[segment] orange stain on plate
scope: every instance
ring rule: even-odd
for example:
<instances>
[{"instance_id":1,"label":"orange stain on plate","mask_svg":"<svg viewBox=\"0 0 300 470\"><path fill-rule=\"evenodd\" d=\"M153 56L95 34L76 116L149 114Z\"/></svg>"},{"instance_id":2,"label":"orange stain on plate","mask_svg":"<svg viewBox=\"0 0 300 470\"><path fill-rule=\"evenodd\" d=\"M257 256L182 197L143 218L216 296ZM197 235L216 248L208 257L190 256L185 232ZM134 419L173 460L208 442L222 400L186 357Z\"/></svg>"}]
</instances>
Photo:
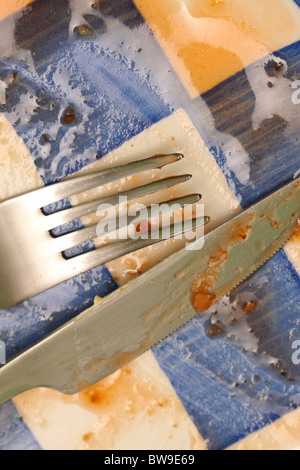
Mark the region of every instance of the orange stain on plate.
<instances>
[{"instance_id":1,"label":"orange stain on plate","mask_svg":"<svg viewBox=\"0 0 300 470\"><path fill-rule=\"evenodd\" d=\"M20 10L33 1L34 0L0 0L0 20L1 20L10 15Z\"/></svg>"},{"instance_id":2,"label":"orange stain on plate","mask_svg":"<svg viewBox=\"0 0 300 470\"><path fill-rule=\"evenodd\" d=\"M151 449L151 443L160 442L161 448L173 448L176 442L191 450L206 450L206 444L187 414L167 379L163 376L151 354L146 354L143 359L139 359L84 391L72 396L67 396L51 389L34 389L15 397L14 402L24 420L34 432L36 436L44 436L52 429L54 433L61 433L59 419L68 420L68 412L72 414L80 410L80 419L91 415L95 416L76 439L72 449L85 450L101 450L125 448L130 448L133 442L136 448ZM53 416L54 410L61 409L62 404L65 408L65 417ZM57 444L52 446L50 450L57 450L64 438L62 433Z\"/></svg>"},{"instance_id":3,"label":"orange stain on plate","mask_svg":"<svg viewBox=\"0 0 300 470\"><path fill-rule=\"evenodd\" d=\"M292 0L251 0L251 2L243 2L236 0L134 0L137 6L153 31L166 53L192 98L207 91L252 63L274 51L297 41L300 37L300 10Z\"/></svg>"}]
</instances>

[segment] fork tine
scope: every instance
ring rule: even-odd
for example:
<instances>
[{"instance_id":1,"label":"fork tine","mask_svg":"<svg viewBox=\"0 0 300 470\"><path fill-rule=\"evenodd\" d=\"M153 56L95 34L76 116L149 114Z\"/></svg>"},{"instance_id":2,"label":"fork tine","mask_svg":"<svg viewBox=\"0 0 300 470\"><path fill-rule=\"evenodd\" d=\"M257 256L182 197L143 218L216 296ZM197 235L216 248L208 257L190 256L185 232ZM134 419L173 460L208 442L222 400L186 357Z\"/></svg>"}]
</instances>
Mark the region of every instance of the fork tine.
<instances>
[{"instance_id":1,"label":"fork tine","mask_svg":"<svg viewBox=\"0 0 300 470\"><path fill-rule=\"evenodd\" d=\"M103 170L86 175L74 177L69 179L40 189L22 196L29 203L32 209L39 209L51 204L70 197L117 180L154 169L161 168L165 166L179 161L185 157L181 154L176 154L164 155L152 157L116 167Z\"/></svg>"},{"instance_id":2,"label":"fork tine","mask_svg":"<svg viewBox=\"0 0 300 470\"><path fill-rule=\"evenodd\" d=\"M180 223L170 226L170 234L166 237L164 233L164 228L160 228L153 232L151 239L128 239L105 246L94 251L82 254L78 256L65 261L61 268L62 270L61 275L65 276L65 280L74 277L79 274L86 272L96 267L107 263L112 260L117 259L128 254L158 243L167 239L173 238L201 227L209 223L210 219L209 217L201 217L201 218L185 221L184 225Z\"/></svg>"},{"instance_id":3,"label":"fork tine","mask_svg":"<svg viewBox=\"0 0 300 470\"><path fill-rule=\"evenodd\" d=\"M191 175L180 175L182 176L169 177L120 193L98 200L72 207L63 211L46 216L41 219L40 230L49 231L57 227L90 214L96 213L99 206L107 204L113 206L118 206L121 197L125 197L129 200L137 199L144 196L169 188L188 181L191 177Z\"/></svg>"},{"instance_id":4,"label":"fork tine","mask_svg":"<svg viewBox=\"0 0 300 470\"><path fill-rule=\"evenodd\" d=\"M49 248L53 253L63 252L76 246L91 240L98 238L97 229L98 225L93 225L93 226L82 229L56 238L51 241ZM171 211L174 204L178 205L182 207L185 207L199 202L202 196L198 194L194 194L189 196L174 199L164 202L160 207L164 208L161 212ZM121 229L129 225L136 220L136 216L125 216L117 219L118 224L116 230ZM145 218L145 220L154 216L153 213L152 206L146 208L148 214ZM107 223L110 227L109 221Z\"/></svg>"}]
</instances>

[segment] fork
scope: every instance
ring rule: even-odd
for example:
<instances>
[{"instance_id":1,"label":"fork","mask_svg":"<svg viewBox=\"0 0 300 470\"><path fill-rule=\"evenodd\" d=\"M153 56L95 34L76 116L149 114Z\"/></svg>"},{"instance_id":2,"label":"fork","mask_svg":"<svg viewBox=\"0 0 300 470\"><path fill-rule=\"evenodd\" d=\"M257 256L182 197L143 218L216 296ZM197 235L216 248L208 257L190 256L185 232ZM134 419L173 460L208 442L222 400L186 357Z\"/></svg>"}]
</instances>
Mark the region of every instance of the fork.
<instances>
[{"instance_id":1,"label":"fork","mask_svg":"<svg viewBox=\"0 0 300 470\"><path fill-rule=\"evenodd\" d=\"M114 242L102 247L88 251L72 257L67 257L66 252L72 248L97 239L97 225L80 229L70 229L59 236L54 236L54 230L88 215L96 213L99 206L105 204L115 207L119 205L120 197L125 197L130 201L184 183L190 179L191 175L182 175L165 178L99 199L47 213L46 208L54 204L97 187L134 175L175 163L185 157L181 153L148 158L124 165L69 179L5 201L0 204L0 309L6 309L12 307L84 272L123 256L159 242L167 238L175 237L204 225L210 221L208 217L194 218L184 223L172 225L168 234L159 227L155 236L147 237L137 237ZM164 202L171 209L174 204L184 207L198 202L201 198L201 194L193 194ZM129 217L124 220L120 219L118 229L131 222ZM150 215L150 206L146 211Z\"/></svg>"}]
</instances>

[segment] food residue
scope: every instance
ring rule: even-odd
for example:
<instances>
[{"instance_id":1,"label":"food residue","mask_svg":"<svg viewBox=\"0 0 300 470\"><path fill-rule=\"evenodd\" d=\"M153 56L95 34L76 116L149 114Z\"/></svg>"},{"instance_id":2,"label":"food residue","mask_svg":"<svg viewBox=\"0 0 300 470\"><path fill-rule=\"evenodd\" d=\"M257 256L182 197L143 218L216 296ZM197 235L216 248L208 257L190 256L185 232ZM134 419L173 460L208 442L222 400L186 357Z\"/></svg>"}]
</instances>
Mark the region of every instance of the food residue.
<instances>
[{"instance_id":1,"label":"food residue","mask_svg":"<svg viewBox=\"0 0 300 470\"><path fill-rule=\"evenodd\" d=\"M251 301L247 302L243 305L242 310L247 313L251 313L257 308L258 304L258 302L256 301Z\"/></svg>"},{"instance_id":2,"label":"food residue","mask_svg":"<svg viewBox=\"0 0 300 470\"><path fill-rule=\"evenodd\" d=\"M227 242L225 241L227 248L218 246L208 261L208 269L197 278L192 287L192 303L196 311L199 313L206 311L216 302L217 296L213 289L217 285L219 274L228 260L230 251L235 245L245 242L248 238L252 229L251 223L254 219L254 214L248 214L246 222L236 222L231 230L229 238Z\"/></svg>"},{"instance_id":3,"label":"food residue","mask_svg":"<svg viewBox=\"0 0 300 470\"><path fill-rule=\"evenodd\" d=\"M207 332L207 334L210 338L214 338L221 335L223 330L222 331L222 327L216 323L213 323L209 328Z\"/></svg>"},{"instance_id":4,"label":"food residue","mask_svg":"<svg viewBox=\"0 0 300 470\"><path fill-rule=\"evenodd\" d=\"M300 181L296 181L298 182L294 185L294 189L296 190L299 190L300 188Z\"/></svg>"},{"instance_id":5,"label":"food residue","mask_svg":"<svg viewBox=\"0 0 300 470\"><path fill-rule=\"evenodd\" d=\"M43 389L35 389L24 393L15 398L15 403L22 417L30 423L30 427L40 439L41 444L45 450L101 450L127 448L156 449L161 448L195 450L206 450L204 441L189 417L168 380L160 370L153 355L149 352L129 365L121 369L95 385L84 391L72 396L67 396L53 390ZM75 424L77 414L77 428L72 430L73 439L62 435L57 430L58 422L63 429L65 420ZM63 420L60 415L63 408ZM66 430L71 425L66 423ZM159 433L155 432L159 427Z\"/></svg>"},{"instance_id":6,"label":"food residue","mask_svg":"<svg viewBox=\"0 0 300 470\"><path fill-rule=\"evenodd\" d=\"M93 33L92 29L89 26L85 25L80 25L80 26L76 28L76 30L80 36L91 37L95 34Z\"/></svg>"},{"instance_id":7,"label":"food residue","mask_svg":"<svg viewBox=\"0 0 300 470\"><path fill-rule=\"evenodd\" d=\"M237 242L242 241L246 241L252 228L253 227L249 224L245 224L238 222L234 227L230 235L230 239L235 241Z\"/></svg>"},{"instance_id":8,"label":"food residue","mask_svg":"<svg viewBox=\"0 0 300 470\"><path fill-rule=\"evenodd\" d=\"M70 107L66 109L62 116L62 122L67 125L72 125L75 123L76 119L75 111L74 108Z\"/></svg>"}]
</instances>

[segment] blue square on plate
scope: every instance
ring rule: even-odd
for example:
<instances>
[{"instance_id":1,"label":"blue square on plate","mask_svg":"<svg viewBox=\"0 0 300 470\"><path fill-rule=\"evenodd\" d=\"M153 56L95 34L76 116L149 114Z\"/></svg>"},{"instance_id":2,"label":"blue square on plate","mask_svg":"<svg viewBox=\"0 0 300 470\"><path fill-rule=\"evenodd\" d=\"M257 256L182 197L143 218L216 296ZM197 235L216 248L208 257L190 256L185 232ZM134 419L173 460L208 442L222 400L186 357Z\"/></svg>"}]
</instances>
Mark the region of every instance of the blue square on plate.
<instances>
[{"instance_id":1,"label":"blue square on plate","mask_svg":"<svg viewBox=\"0 0 300 470\"><path fill-rule=\"evenodd\" d=\"M6 103L0 109L23 139L34 159L39 172L46 184L60 179L95 161L118 147L153 124L172 113L172 107L164 100L157 85L156 75L162 67L168 75L168 64L161 49L131 0L94 3L95 7L87 6L85 12L73 11L70 4L56 0L47 1L37 0L25 9L16 21L15 40L18 52L9 57L0 48L0 79L8 83ZM143 59L150 52L156 59L155 67ZM10 18L1 21L1 28L10 28Z\"/></svg>"}]
</instances>

